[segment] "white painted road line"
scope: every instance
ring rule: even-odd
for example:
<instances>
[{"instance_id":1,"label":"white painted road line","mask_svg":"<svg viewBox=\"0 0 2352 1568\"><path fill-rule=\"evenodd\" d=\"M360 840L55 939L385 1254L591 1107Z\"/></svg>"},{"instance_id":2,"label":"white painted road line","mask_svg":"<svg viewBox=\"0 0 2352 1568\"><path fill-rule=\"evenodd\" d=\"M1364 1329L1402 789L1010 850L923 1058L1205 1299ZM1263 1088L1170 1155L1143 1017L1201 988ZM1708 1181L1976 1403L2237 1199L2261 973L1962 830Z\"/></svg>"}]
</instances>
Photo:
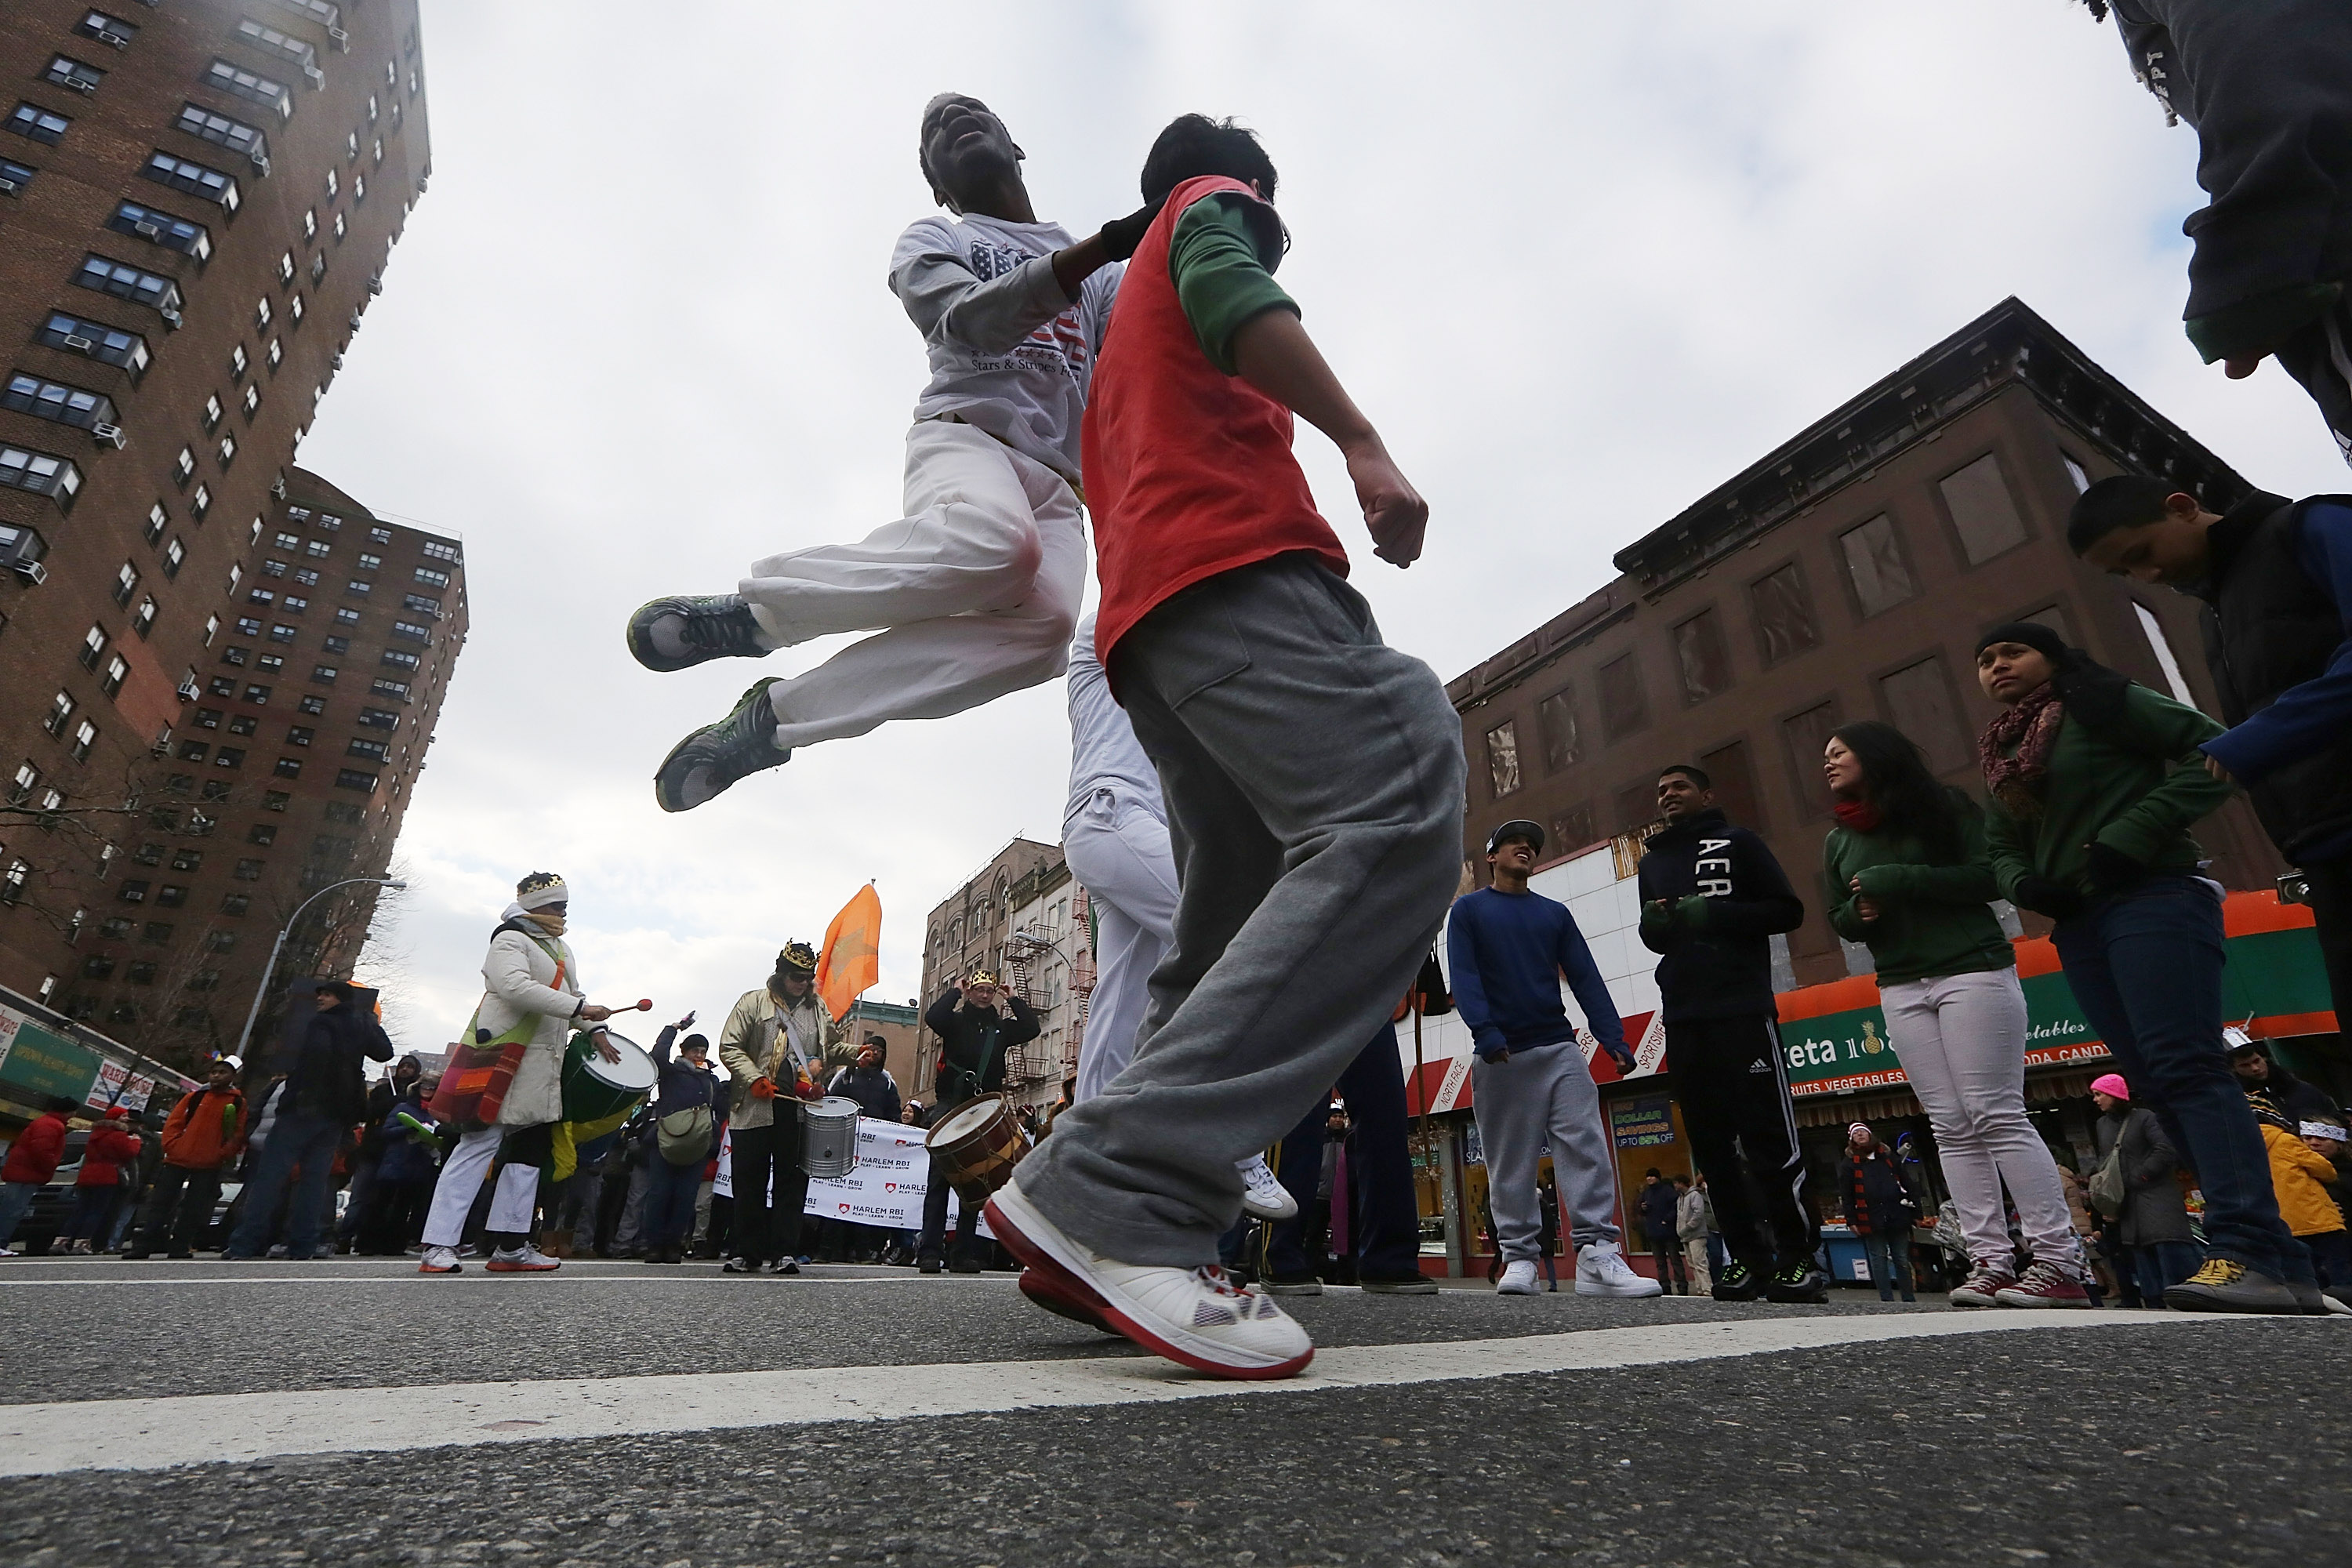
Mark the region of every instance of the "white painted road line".
<instances>
[{"instance_id":1,"label":"white painted road line","mask_svg":"<svg viewBox=\"0 0 2352 1568\"><path fill-rule=\"evenodd\" d=\"M1993 1313L1795 1317L1620 1329L1481 1341L1332 1348L1319 1352L1308 1375L1278 1384L1208 1380L1157 1360L1124 1358L828 1368L692 1375L635 1376L0 1405L0 1476L45 1475L88 1469L149 1469L305 1454L397 1451L446 1446L664 1434L1312 1392L1624 1367L1990 1332L2179 1332L2221 1327L2233 1319L2180 1314Z\"/></svg>"},{"instance_id":2,"label":"white painted road line","mask_svg":"<svg viewBox=\"0 0 2352 1568\"><path fill-rule=\"evenodd\" d=\"M533 1276L489 1275L470 1269L457 1277L409 1273L373 1275L309 1273L289 1276L250 1274L164 1277L87 1276L79 1278L0 1279L5 1289L73 1287L115 1289L141 1286L175 1288L255 1285L409 1285L426 1289L461 1289L470 1284L495 1283L502 1289L525 1289L569 1282L638 1284L704 1283L755 1289L745 1277L705 1271L675 1274L553 1272ZM898 1274L862 1276L761 1278L789 1287L915 1283L936 1285L940 1278ZM950 1277L958 1283L1017 1283L1017 1276L1007 1272L995 1275Z\"/></svg>"}]
</instances>

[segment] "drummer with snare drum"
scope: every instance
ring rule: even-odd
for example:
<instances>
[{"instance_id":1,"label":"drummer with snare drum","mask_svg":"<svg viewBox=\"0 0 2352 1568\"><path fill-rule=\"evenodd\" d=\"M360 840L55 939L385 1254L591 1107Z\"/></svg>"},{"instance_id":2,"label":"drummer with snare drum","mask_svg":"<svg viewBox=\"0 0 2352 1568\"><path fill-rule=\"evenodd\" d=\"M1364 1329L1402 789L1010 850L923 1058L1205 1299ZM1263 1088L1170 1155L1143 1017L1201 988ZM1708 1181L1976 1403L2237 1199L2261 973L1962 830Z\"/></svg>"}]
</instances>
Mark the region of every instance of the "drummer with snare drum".
<instances>
[{"instance_id":1,"label":"drummer with snare drum","mask_svg":"<svg viewBox=\"0 0 2352 1568\"><path fill-rule=\"evenodd\" d=\"M777 1274L798 1275L797 1253L808 1177L802 1167L802 1131L797 1102L822 1097L821 1081L839 1058L844 1031L828 1015L813 989L817 958L807 942L788 942L765 985L740 997L726 1020L719 1042L719 1058L731 1077L730 1159L734 1195L726 1273L751 1274L768 1265Z\"/></svg>"},{"instance_id":2,"label":"drummer with snare drum","mask_svg":"<svg viewBox=\"0 0 2352 1568\"><path fill-rule=\"evenodd\" d=\"M934 1121L944 1118L968 1100L1003 1089L1010 1049L1037 1037L1042 1029L1034 1012L1022 999L1000 984L994 973L977 967L931 1005L923 1021L942 1041L942 1054L935 1081ZM919 1271L929 1275L940 1271L949 1184L935 1170L927 1187L923 1226L918 1250ZM981 1272L977 1205L966 1204L961 1209L958 1237L949 1268L956 1273Z\"/></svg>"}]
</instances>

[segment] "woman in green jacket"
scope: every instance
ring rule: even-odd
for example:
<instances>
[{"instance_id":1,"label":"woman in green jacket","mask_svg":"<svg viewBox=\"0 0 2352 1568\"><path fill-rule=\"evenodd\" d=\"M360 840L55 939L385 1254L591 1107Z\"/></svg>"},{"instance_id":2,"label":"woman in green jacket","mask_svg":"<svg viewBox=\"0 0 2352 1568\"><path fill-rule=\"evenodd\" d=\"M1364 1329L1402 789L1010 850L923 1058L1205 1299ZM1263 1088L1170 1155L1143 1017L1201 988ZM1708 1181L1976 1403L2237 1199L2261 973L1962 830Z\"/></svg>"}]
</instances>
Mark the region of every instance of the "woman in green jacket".
<instances>
[{"instance_id":1,"label":"woman in green jacket","mask_svg":"<svg viewBox=\"0 0 2352 1568\"><path fill-rule=\"evenodd\" d=\"M1968 796L1935 780L1916 745L1893 725L1868 720L1835 730L1824 748L1824 771L1839 821L1823 844L1823 874L1831 924L1842 937L1871 948L1891 1044L1933 1127L1972 1269L1948 1300L1963 1307L2088 1308L2071 1219L2052 1153L2027 1119L2022 1092L2028 1015L2011 946L1988 904L1997 894L1987 851L1983 813ZM2032 1261L2021 1277L2016 1268L2001 1196L2007 1185Z\"/></svg>"},{"instance_id":2,"label":"woman in green jacket","mask_svg":"<svg viewBox=\"0 0 2352 1568\"><path fill-rule=\"evenodd\" d=\"M2200 874L2202 854L2189 828L2226 801L2231 786L2208 773L2198 747L2222 729L2210 718L2099 665L2037 623L1995 626L1977 648L1979 686L2004 708L1979 740L1980 761L1992 798L1987 834L1999 893L2056 921L2052 934L2075 1002L2197 1175L2205 1199L2206 1261L2193 1277L2165 1290L2167 1305L2191 1310L2326 1311L2305 1251L2278 1213L2264 1144L2223 1045L2221 985L2224 938L2220 887Z\"/></svg>"}]
</instances>

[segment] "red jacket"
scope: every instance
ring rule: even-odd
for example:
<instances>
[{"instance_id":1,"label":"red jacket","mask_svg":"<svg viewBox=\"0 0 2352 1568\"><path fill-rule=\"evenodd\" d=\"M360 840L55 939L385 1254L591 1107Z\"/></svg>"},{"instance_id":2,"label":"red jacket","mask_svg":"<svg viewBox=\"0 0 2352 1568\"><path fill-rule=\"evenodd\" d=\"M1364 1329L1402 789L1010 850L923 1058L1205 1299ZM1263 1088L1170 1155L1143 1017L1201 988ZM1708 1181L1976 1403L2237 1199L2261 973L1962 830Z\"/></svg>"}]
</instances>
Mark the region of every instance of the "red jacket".
<instances>
[{"instance_id":1,"label":"red jacket","mask_svg":"<svg viewBox=\"0 0 2352 1568\"><path fill-rule=\"evenodd\" d=\"M201 1171L219 1170L234 1162L244 1148L247 1108L243 1093L234 1087L220 1094L205 1086L184 1097L170 1114L161 1134L165 1163L178 1168Z\"/></svg>"},{"instance_id":2,"label":"red jacket","mask_svg":"<svg viewBox=\"0 0 2352 1568\"><path fill-rule=\"evenodd\" d=\"M78 1187L121 1185L125 1180L121 1167L137 1162L142 1146L141 1139L126 1131L114 1120L97 1126L89 1137L77 1184Z\"/></svg>"},{"instance_id":3,"label":"red jacket","mask_svg":"<svg viewBox=\"0 0 2352 1568\"><path fill-rule=\"evenodd\" d=\"M47 1184L53 1176L64 1152L68 1129L64 1115L52 1111L33 1120L10 1146L5 1163L0 1165L0 1182Z\"/></svg>"}]
</instances>

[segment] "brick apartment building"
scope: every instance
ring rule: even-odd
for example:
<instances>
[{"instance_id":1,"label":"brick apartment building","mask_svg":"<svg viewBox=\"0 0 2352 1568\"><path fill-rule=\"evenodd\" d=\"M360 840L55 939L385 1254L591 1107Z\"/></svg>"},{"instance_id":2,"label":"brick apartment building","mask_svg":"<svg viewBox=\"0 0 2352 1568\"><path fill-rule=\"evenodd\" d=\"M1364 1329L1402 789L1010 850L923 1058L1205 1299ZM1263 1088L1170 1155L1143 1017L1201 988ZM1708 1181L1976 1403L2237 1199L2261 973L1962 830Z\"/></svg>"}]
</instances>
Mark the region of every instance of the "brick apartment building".
<instances>
[{"instance_id":1,"label":"brick apartment building","mask_svg":"<svg viewBox=\"0 0 2352 1568\"><path fill-rule=\"evenodd\" d=\"M382 874L466 624L457 542L385 521L291 461L371 300L430 166L416 0L11 0L0 28L0 341L9 356L0 426L0 980L165 1061L185 1062L236 1035L279 925L310 892L344 877ZM370 900L322 898L289 945L281 974L346 968L366 927Z\"/></svg>"},{"instance_id":2,"label":"brick apartment building","mask_svg":"<svg viewBox=\"0 0 2352 1568\"><path fill-rule=\"evenodd\" d=\"M2107 578L2076 561L2063 539L2068 507L2089 482L2127 468L2166 477L2221 510L2248 491L2246 481L2135 395L2018 300L2009 299L1614 555L1620 576L1448 685L1462 719L1471 781L1465 854L1475 867L1486 833L1511 817L1547 824L1547 862L1653 822L1655 770L1682 760L1706 767L1731 819L1762 833L1810 905L1809 921L1790 937L1783 986L1844 977L1853 961L1827 925L1818 888L1821 843L1831 823L1820 752L1836 724L1874 716L1897 724L1921 744L1940 777L1981 795L1973 741L1994 710L1974 681L1975 638L2003 620L2040 620L2135 679L2218 711L2202 658L2198 607L2183 595ZM2199 826L2217 878L2231 888L2265 888L2284 868L2242 799Z\"/></svg>"},{"instance_id":3,"label":"brick apartment building","mask_svg":"<svg viewBox=\"0 0 2352 1568\"><path fill-rule=\"evenodd\" d=\"M954 892L934 908L928 918L919 1007L927 1007L975 964L1005 974L1008 945L1013 935L1013 916L1056 878L1066 882L1069 876L1059 847L1016 837ZM929 1102L940 1045L927 1029L919 1038L913 1092Z\"/></svg>"}]
</instances>

